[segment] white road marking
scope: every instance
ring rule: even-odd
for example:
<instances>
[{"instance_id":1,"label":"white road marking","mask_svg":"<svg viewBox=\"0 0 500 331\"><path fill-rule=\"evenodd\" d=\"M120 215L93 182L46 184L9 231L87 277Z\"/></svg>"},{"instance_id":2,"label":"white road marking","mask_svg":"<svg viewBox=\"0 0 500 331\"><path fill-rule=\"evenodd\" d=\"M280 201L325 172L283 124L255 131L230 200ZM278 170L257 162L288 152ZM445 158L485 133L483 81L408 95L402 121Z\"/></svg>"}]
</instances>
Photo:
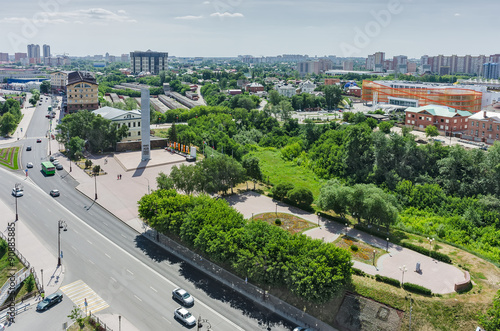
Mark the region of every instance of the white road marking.
<instances>
[{"instance_id":1,"label":"white road marking","mask_svg":"<svg viewBox=\"0 0 500 331\"><path fill-rule=\"evenodd\" d=\"M150 287L153 291L158 292L157 290L152 287Z\"/></svg>"},{"instance_id":2,"label":"white road marking","mask_svg":"<svg viewBox=\"0 0 500 331\"><path fill-rule=\"evenodd\" d=\"M94 265L95 263L91 260L89 258L89 262Z\"/></svg>"},{"instance_id":3,"label":"white road marking","mask_svg":"<svg viewBox=\"0 0 500 331\"><path fill-rule=\"evenodd\" d=\"M138 297L135 295L134 296L135 298L142 302L142 300Z\"/></svg>"},{"instance_id":4,"label":"white road marking","mask_svg":"<svg viewBox=\"0 0 500 331\"><path fill-rule=\"evenodd\" d=\"M109 278L115 282L117 282L116 279L115 279L112 277Z\"/></svg>"},{"instance_id":5,"label":"white road marking","mask_svg":"<svg viewBox=\"0 0 500 331\"><path fill-rule=\"evenodd\" d=\"M86 241L92 245L92 242L88 240Z\"/></svg>"},{"instance_id":6,"label":"white road marking","mask_svg":"<svg viewBox=\"0 0 500 331\"><path fill-rule=\"evenodd\" d=\"M126 271L133 275L133 272L129 271L131 270L126 269Z\"/></svg>"},{"instance_id":7,"label":"white road marking","mask_svg":"<svg viewBox=\"0 0 500 331\"><path fill-rule=\"evenodd\" d=\"M105 256L106 256L111 259L111 257L107 254L105 252Z\"/></svg>"},{"instance_id":8,"label":"white road marking","mask_svg":"<svg viewBox=\"0 0 500 331\"><path fill-rule=\"evenodd\" d=\"M170 324L172 323L168 320L168 319L163 316L161 317Z\"/></svg>"}]
</instances>

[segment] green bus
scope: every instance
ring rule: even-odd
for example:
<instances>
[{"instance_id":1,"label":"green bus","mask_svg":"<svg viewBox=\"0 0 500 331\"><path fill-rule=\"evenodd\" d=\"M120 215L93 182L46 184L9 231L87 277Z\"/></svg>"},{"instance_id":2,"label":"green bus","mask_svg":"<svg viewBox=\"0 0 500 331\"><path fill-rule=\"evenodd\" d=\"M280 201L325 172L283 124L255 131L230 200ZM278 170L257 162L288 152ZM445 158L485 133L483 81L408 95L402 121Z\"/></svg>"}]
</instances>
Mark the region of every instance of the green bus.
<instances>
[{"instance_id":1,"label":"green bus","mask_svg":"<svg viewBox=\"0 0 500 331\"><path fill-rule=\"evenodd\" d=\"M56 168L55 167L52 163L47 161L48 162L43 162L41 163L42 171L45 175L54 175L55 173Z\"/></svg>"}]
</instances>

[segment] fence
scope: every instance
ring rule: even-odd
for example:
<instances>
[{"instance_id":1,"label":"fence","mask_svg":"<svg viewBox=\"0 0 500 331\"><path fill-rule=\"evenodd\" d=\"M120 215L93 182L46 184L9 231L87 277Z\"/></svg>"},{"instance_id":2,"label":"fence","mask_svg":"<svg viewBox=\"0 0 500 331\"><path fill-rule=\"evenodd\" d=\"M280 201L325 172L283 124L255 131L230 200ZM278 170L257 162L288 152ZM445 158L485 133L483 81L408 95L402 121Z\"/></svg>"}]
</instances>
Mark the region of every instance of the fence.
<instances>
[{"instance_id":1,"label":"fence","mask_svg":"<svg viewBox=\"0 0 500 331\"><path fill-rule=\"evenodd\" d=\"M90 311L89 316L89 323L97 329L95 330L102 331L114 331L111 329L104 323L95 315L93 315ZM97 327L95 326L99 325L99 327Z\"/></svg>"},{"instance_id":2,"label":"fence","mask_svg":"<svg viewBox=\"0 0 500 331\"><path fill-rule=\"evenodd\" d=\"M189 249L183 246L166 236L161 234L154 230L147 228L143 234L151 240L157 242L173 254L192 265L194 267L199 269L211 277L221 282L232 289L261 305L273 312L291 321L291 322L320 330L335 330L333 327L321 321L299 309L270 294L266 291L244 280L202 257Z\"/></svg>"}]
</instances>

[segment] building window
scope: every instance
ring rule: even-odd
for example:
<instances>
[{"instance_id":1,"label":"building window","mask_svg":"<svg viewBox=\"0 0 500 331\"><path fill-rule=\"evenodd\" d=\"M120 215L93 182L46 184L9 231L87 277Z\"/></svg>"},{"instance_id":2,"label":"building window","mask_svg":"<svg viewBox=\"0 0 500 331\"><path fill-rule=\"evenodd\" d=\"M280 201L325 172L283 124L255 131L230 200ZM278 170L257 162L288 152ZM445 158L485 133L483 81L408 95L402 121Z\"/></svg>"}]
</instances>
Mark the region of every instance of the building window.
<instances>
[{"instance_id":1,"label":"building window","mask_svg":"<svg viewBox=\"0 0 500 331\"><path fill-rule=\"evenodd\" d=\"M450 120L446 119L445 123L449 123L449 121Z\"/></svg>"},{"instance_id":2,"label":"building window","mask_svg":"<svg viewBox=\"0 0 500 331\"><path fill-rule=\"evenodd\" d=\"M129 129L131 126L129 121L128 124Z\"/></svg>"},{"instance_id":3,"label":"building window","mask_svg":"<svg viewBox=\"0 0 500 331\"><path fill-rule=\"evenodd\" d=\"M408 119L407 122L409 125L411 121Z\"/></svg>"},{"instance_id":4,"label":"building window","mask_svg":"<svg viewBox=\"0 0 500 331\"><path fill-rule=\"evenodd\" d=\"M130 137L131 136L131 132L128 132L128 136Z\"/></svg>"},{"instance_id":5,"label":"building window","mask_svg":"<svg viewBox=\"0 0 500 331\"><path fill-rule=\"evenodd\" d=\"M142 135L141 134L141 131L138 131L138 136Z\"/></svg>"},{"instance_id":6,"label":"building window","mask_svg":"<svg viewBox=\"0 0 500 331\"><path fill-rule=\"evenodd\" d=\"M133 127L136 127L136 122L133 122Z\"/></svg>"},{"instance_id":7,"label":"building window","mask_svg":"<svg viewBox=\"0 0 500 331\"><path fill-rule=\"evenodd\" d=\"M482 136L484 137L485 136L485 132L483 130L482 132Z\"/></svg>"},{"instance_id":8,"label":"building window","mask_svg":"<svg viewBox=\"0 0 500 331\"><path fill-rule=\"evenodd\" d=\"M471 130L471 135L474 135L474 130Z\"/></svg>"},{"instance_id":9,"label":"building window","mask_svg":"<svg viewBox=\"0 0 500 331\"><path fill-rule=\"evenodd\" d=\"M475 133L476 136L478 136L478 130L476 130Z\"/></svg>"},{"instance_id":10,"label":"building window","mask_svg":"<svg viewBox=\"0 0 500 331\"><path fill-rule=\"evenodd\" d=\"M139 128L141 123L141 122L139 120L138 125Z\"/></svg>"},{"instance_id":11,"label":"building window","mask_svg":"<svg viewBox=\"0 0 500 331\"><path fill-rule=\"evenodd\" d=\"M457 121L458 120L454 119L454 123L457 123Z\"/></svg>"},{"instance_id":12,"label":"building window","mask_svg":"<svg viewBox=\"0 0 500 331\"><path fill-rule=\"evenodd\" d=\"M482 128L485 128L485 123L482 123Z\"/></svg>"},{"instance_id":13,"label":"building window","mask_svg":"<svg viewBox=\"0 0 500 331\"><path fill-rule=\"evenodd\" d=\"M499 134L496 134L496 138L498 141L499 137Z\"/></svg>"}]
</instances>

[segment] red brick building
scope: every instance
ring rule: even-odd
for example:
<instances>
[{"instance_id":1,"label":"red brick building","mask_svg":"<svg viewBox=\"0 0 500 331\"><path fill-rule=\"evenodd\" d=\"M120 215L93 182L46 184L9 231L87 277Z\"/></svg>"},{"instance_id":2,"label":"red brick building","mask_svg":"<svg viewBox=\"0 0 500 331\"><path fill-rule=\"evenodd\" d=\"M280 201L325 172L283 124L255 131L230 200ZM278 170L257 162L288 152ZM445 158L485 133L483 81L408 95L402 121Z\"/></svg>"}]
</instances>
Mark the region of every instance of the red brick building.
<instances>
[{"instance_id":1,"label":"red brick building","mask_svg":"<svg viewBox=\"0 0 500 331\"><path fill-rule=\"evenodd\" d=\"M496 141L500 141L500 113L484 110L473 115L468 118L468 124L469 128L467 132L463 135L463 138L471 140L478 142L482 142L492 144Z\"/></svg>"},{"instance_id":2,"label":"red brick building","mask_svg":"<svg viewBox=\"0 0 500 331\"><path fill-rule=\"evenodd\" d=\"M468 111L463 111L440 105L427 105L429 106L417 107L410 107L406 109L405 124L407 126L415 127L414 129L423 131L427 126L432 125L436 127L440 131L447 135L465 134L468 129L468 124L467 119L473 114Z\"/></svg>"},{"instance_id":3,"label":"red brick building","mask_svg":"<svg viewBox=\"0 0 500 331\"><path fill-rule=\"evenodd\" d=\"M247 85L246 86L246 92L256 93L259 92L264 91L264 86L260 84L256 83L252 83Z\"/></svg>"}]
</instances>

